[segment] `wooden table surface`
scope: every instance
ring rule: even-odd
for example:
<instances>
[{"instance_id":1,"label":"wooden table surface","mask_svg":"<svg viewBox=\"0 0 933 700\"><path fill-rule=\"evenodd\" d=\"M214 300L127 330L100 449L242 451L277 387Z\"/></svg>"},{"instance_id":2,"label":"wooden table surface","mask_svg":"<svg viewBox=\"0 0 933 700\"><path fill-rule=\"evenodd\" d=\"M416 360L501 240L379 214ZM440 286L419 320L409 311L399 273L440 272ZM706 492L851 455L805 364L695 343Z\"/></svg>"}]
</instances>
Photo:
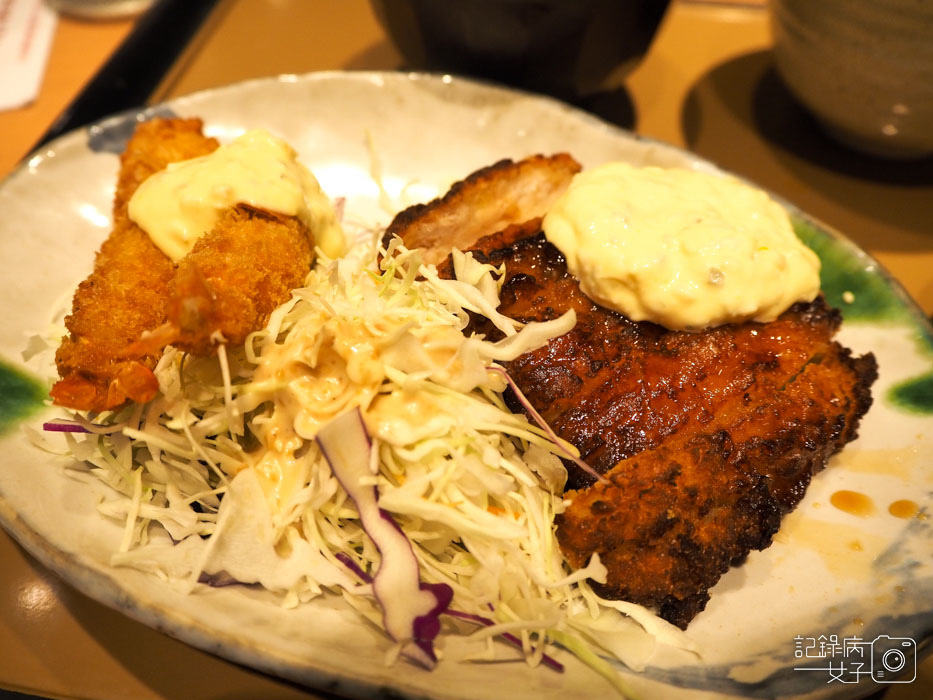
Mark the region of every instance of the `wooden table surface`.
<instances>
[{"instance_id":1,"label":"wooden table surface","mask_svg":"<svg viewBox=\"0 0 933 700\"><path fill-rule=\"evenodd\" d=\"M827 140L784 90L772 67L767 13L759 2L679 2L672 5L646 58L629 74L612 76L606 85L626 97L626 103L593 104L595 111L624 127L687 148L774 191L845 234L874 255L900 281L928 315L933 308L933 161L895 164L870 160L846 151ZM87 698L95 700L189 698L300 698L323 697L247 670L176 642L82 596L47 572L0 531L0 688L56 698ZM154 101L255 77L333 69L396 69L403 65L365 0L224 0L157 90ZM11 171L131 29L134 21L88 22L60 18L40 98L25 108L0 113L0 178ZM916 683L892 688L887 700L933 697L933 664L926 662Z\"/></svg>"}]
</instances>

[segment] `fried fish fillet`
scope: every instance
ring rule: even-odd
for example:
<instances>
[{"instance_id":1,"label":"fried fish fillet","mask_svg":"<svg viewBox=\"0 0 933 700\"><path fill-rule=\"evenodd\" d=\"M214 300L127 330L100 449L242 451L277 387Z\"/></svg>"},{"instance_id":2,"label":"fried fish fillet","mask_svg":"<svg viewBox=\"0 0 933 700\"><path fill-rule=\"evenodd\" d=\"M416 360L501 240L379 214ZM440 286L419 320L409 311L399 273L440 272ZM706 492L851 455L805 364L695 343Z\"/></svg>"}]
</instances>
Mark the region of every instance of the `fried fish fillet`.
<instances>
[{"instance_id":1,"label":"fried fish fillet","mask_svg":"<svg viewBox=\"0 0 933 700\"><path fill-rule=\"evenodd\" d=\"M697 333L670 330L648 322L636 323L589 300L570 273L560 252L544 239L538 218L479 239L472 229L466 246L479 260L506 267L499 312L525 322L550 320L573 308L578 322L572 331L507 364L506 368L524 395L556 432L579 449L584 460L609 481L600 483L568 462L570 506L558 519L558 540L569 564L580 567L596 552L609 569L606 583L596 587L605 595L653 607L664 618L683 628L707 604L709 589L730 566L741 563L751 550L768 547L783 515L801 500L812 475L824 466L829 456L856 437L858 423L871 404L870 387L878 374L873 356L855 357L832 339L842 319L821 297L808 304L795 304L774 322L731 324ZM499 332L480 317L468 329L495 338ZM458 207L474 205L469 190L460 189ZM468 212L433 212L436 217L469 219ZM417 229L416 212L401 215L408 229ZM451 245L440 244L434 255L448 254ZM450 260L440 266L441 274L452 275Z\"/></svg>"},{"instance_id":2,"label":"fried fish fillet","mask_svg":"<svg viewBox=\"0 0 933 700\"><path fill-rule=\"evenodd\" d=\"M50 392L56 404L76 409L97 411L118 407L126 401L144 402L153 399L159 387L152 370L167 344L197 355L213 354L218 342L241 344L249 333L263 327L274 309L288 299L292 289L299 287L313 264L314 236L296 217L286 216L240 204L223 211L213 229L198 239L191 251L175 265L128 216L127 203L141 182L170 163L208 154L218 146L215 140L202 136L200 120L158 119L140 124L123 154L114 207L114 229L98 254L92 275L78 287L66 325L70 333L55 355L61 379Z\"/></svg>"},{"instance_id":3,"label":"fried fish fillet","mask_svg":"<svg viewBox=\"0 0 933 700\"><path fill-rule=\"evenodd\" d=\"M200 119L156 119L139 124L122 155L113 208L113 229L96 256L93 272L78 288L74 296L72 312L64 321L69 333L56 352L56 363L61 379L52 387L51 396L56 404L76 409L98 411L119 406L127 400L146 401L155 396L158 386L152 371L162 350L126 355L125 350L141 333L165 322L169 284L175 275L175 265L127 215L127 204L141 182L170 163L208 154L218 146L216 140L202 136Z\"/></svg>"}]
</instances>

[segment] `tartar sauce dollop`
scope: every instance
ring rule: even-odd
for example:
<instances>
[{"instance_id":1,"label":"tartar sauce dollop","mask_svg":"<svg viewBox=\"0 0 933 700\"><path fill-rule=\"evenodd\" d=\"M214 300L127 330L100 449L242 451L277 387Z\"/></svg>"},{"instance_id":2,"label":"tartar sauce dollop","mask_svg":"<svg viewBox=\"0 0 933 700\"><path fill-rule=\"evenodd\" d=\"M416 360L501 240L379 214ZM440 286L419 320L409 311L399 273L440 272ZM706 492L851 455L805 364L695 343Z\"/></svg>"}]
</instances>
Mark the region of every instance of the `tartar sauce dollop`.
<instances>
[{"instance_id":1,"label":"tartar sauce dollop","mask_svg":"<svg viewBox=\"0 0 933 700\"><path fill-rule=\"evenodd\" d=\"M812 301L820 291L819 258L795 236L787 211L765 193L732 177L681 169L638 167L615 161L580 173L543 219L545 237L563 253L571 273L579 280L582 290L597 303L620 312L635 321L652 321L674 330L696 330L738 321L772 321L796 301Z\"/></svg>"},{"instance_id":2,"label":"tartar sauce dollop","mask_svg":"<svg viewBox=\"0 0 933 700\"><path fill-rule=\"evenodd\" d=\"M176 263L190 251L198 238L211 230L223 210L240 203L287 216L296 216L313 234L315 243L330 257L337 257L345 251L344 236L330 201L311 172L297 160L297 154L288 143L265 130L251 130L205 156L174 163L143 181L128 203L128 216L148 234L158 248Z\"/></svg>"}]
</instances>

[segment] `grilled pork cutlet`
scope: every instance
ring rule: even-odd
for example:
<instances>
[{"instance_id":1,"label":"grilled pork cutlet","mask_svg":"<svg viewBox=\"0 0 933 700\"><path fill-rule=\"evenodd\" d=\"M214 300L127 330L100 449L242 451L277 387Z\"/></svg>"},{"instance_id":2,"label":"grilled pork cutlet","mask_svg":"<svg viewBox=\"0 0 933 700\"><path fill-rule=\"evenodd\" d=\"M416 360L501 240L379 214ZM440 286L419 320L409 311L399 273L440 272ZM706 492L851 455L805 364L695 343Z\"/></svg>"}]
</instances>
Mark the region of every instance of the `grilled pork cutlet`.
<instances>
[{"instance_id":1,"label":"grilled pork cutlet","mask_svg":"<svg viewBox=\"0 0 933 700\"><path fill-rule=\"evenodd\" d=\"M729 567L741 563L751 550L768 547L783 515L799 503L814 473L824 467L829 457L856 436L857 424L871 404L870 387L877 375L873 356L855 357L832 339L842 319L820 296L812 303L797 303L773 322L732 324L697 332L672 331L648 322L636 323L589 300L568 270L560 252L545 240L537 218L467 245L479 260L506 267L499 311L524 322L550 320L573 308L578 322L572 331L506 365L518 387L558 435L576 446L587 463L608 480L600 484L570 463L567 498L572 502L558 520L558 539L569 564L580 567L596 552L608 569L607 582L595 586L602 594L656 608L661 616L683 628L705 606L710 589ZM499 331L478 317L469 330L495 338ZM469 192L461 189L458 206L470 206ZM441 274L453 274L449 260L441 266Z\"/></svg>"},{"instance_id":2,"label":"grilled pork cutlet","mask_svg":"<svg viewBox=\"0 0 933 700\"><path fill-rule=\"evenodd\" d=\"M634 322L589 300L569 273L560 252L543 238L538 220L478 241L472 252L479 261L507 265L499 312L523 322L550 320L573 308L578 320L572 331L507 364L507 370L523 393L556 433L577 447L588 464L609 480L599 484L579 468L569 464L569 507L558 520L558 538L568 562L581 568L597 552L610 572L606 584L596 586L602 594L658 608L663 618L683 627L707 604L708 590L731 565L740 564L751 550L769 547L783 515L799 503L813 474L823 468L831 455L856 436L856 426L871 404L870 387L877 374L873 356L857 358L832 339L842 320L839 312L828 307L822 297L793 306L773 322L731 324L698 332L672 331L648 322ZM499 331L479 318L470 330L495 338Z\"/></svg>"}]
</instances>

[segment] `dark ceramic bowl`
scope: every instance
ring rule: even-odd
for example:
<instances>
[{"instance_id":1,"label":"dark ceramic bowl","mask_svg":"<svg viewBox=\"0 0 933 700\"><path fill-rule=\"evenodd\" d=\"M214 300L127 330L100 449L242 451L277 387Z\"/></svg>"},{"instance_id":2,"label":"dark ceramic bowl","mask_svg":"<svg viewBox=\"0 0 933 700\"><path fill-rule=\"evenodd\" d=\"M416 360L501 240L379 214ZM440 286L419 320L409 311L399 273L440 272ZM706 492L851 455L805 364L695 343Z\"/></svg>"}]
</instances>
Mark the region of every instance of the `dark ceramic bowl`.
<instances>
[{"instance_id":1,"label":"dark ceramic bowl","mask_svg":"<svg viewBox=\"0 0 933 700\"><path fill-rule=\"evenodd\" d=\"M610 72L626 63L633 65L647 50L668 4L668 0L371 0L375 14L405 59L407 68L470 75L564 97L583 95L598 88Z\"/></svg>"},{"instance_id":2,"label":"dark ceramic bowl","mask_svg":"<svg viewBox=\"0 0 933 700\"><path fill-rule=\"evenodd\" d=\"M933 3L919 0L872 0L868 3L845 0L772 0L770 4L776 66L780 76L797 99L815 115L831 136L845 145L871 155L900 160L933 157Z\"/></svg>"}]
</instances>

